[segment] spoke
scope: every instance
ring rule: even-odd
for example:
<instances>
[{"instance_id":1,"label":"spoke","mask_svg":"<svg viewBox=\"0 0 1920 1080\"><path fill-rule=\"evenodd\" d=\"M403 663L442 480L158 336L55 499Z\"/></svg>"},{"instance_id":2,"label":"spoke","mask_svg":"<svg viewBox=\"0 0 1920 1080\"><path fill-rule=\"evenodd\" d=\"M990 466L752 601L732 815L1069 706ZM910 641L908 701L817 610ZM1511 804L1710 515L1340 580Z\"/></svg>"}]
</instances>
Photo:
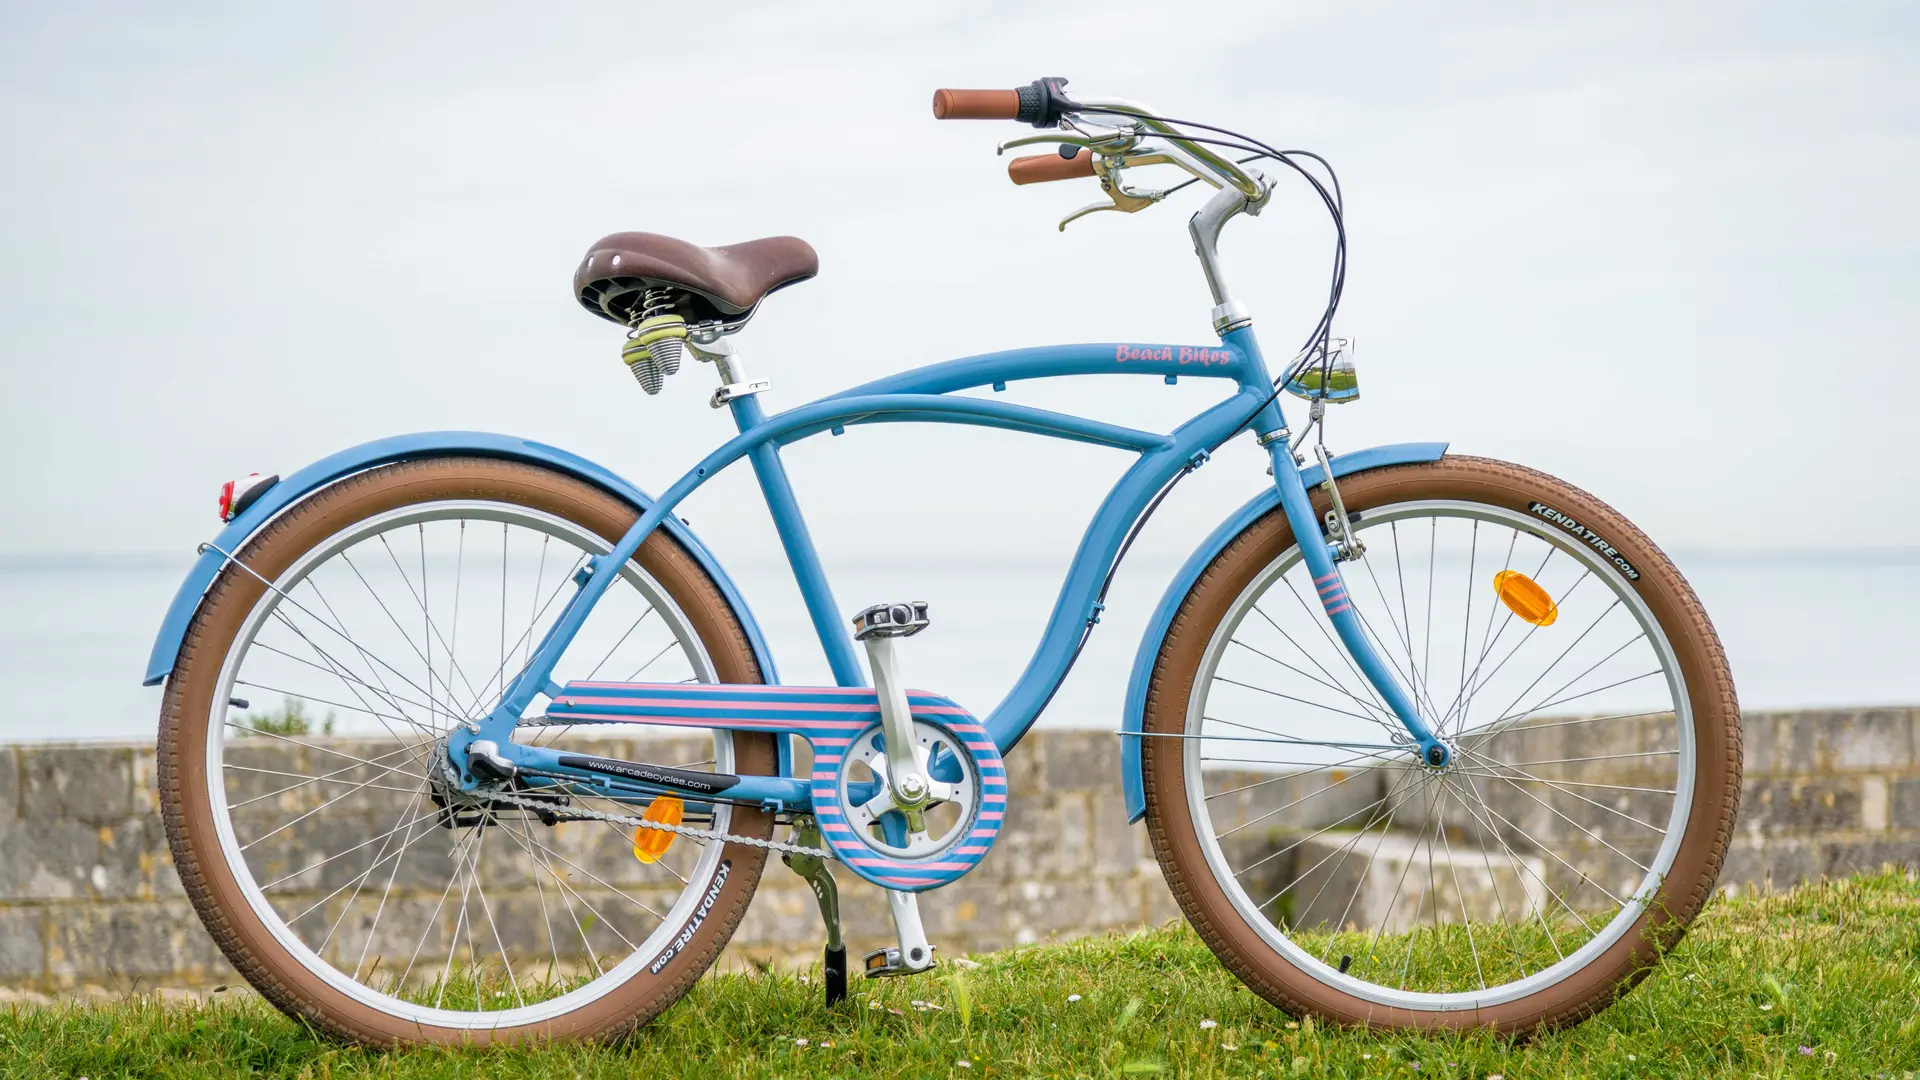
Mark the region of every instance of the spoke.
<instances>
[{"instance_id":1,"label":"spoke","mask_svg":"<svg viewBox=\"0 0 1920 1080\"><path fill-rule=\"evenodd\" d=\"M1423 650L1422 671L1428 672L1429 686L1431 686L1431 657L1432 635L1433 595L1436 574L1437 536L1438 517L1429 518L1430 524L1429 553L1429 574L1427 580L1427 591L1425 609L1425 628L1423 634Z\"/></svg>"},{"instance_id":2,"label":"spoke","mask_svg":"<svg viewBox=\"0 0 1920 1080\"><path fill-rule=\"evenodd\" d=\"M1490 762L1512 768L1533 767L1558 764L1611 760L1633 759L1650 757L1673 756L1679 754L1678 749L1602 755L1596 755L1506 763L1477 754L1474 755Z\"/></svg>"},{"instance_id":3,"label":"spoke","mask_svg":"<svg viewBox=\"0 0 1920 1080\"><path fill-rule=\"evenodd\" d=\"M643 902L607 882L560 853L535 840L529 839L531 844L546 854L578 872L659 920L664 921L664 917Z\"/></svg>"},{"instance_id":4,"label":"spoke","mask_svg":"<svg viewBox=\"0 0 1920 1080\"><path fill-rule=\"evenodd\" d=\"M1364 835L1379 818L1379 814L1393 807L1394 797L1400 790L1402 785L1410 782L1408 776L1401 776L1383 796L1300 838L1285 847L1271 853L1233 873L1233 877L1237 878L1275 858L1283 855L1357 817L1364 813L1372 812L1376 815L1368 824L1363 826L1360 835ZM1328 859L1332 857L1331 853L1304 873L1296 874L1291 882L1272 897L1257 907L1264 908L1289 891L1293 885L1304 879ZM1355 777L1347 777L1288 805L1293 805L1342 785ZM1227 834L1215 834L1217 839ZM1390 824L1391 813L1387 816Z\"/></svg>"},{"instance_id":5,"label":"spoke","mask_svg":"<svg viewBox=\"0 0 1920 1080\"><path fill-rule=\"evenodd\" d=\"M438 735L439 729L406 715L402 702L431 710L432 706L407 698L402 698L366 682L341 666L289 622L280 611L276 610L272 614L274 619L289 627L312 651L326 662L319 664L292 654L256 638L253 646L291 661L331 675L341 680L351 694L363 703L363 711L375 717L392 736L399 737L385 722L386 715L376 711L356 687L362 687L387 701L399 715L399 719L410 727Z\"/></svg>"},{"instance_id":6,"label":"spoke","mask_svg":"<svg viewBox=\"0 0 1920 1080\"><path fill-rule=\"evenodd\" d=\"M537 900L540 907L544 927L549 938L551 961L547 981L551 983L556 974L563 966L558 955L557 941L548 907L545 900L543 884L536 872L534 879ZM513 834L516 842L522 842L523 850L525 845L521 838L529 834L530 825L523 817L518 834ZM543 865L536 859L532 859L538 865ZM503 822L501 827L509 827Z\"/></svg>"},{"instance_id":7,"label":"spoke","mask_svg":"<svg viewBox=\"0 0 1920 1080\"><path fill-rule=\"evenodd\" d=\"M1596 800L1590 799L1574 791L1562 788L1560 782L1545 779L1511 766L1506 766L1490 758L1467 751L1471 756L1490 762L1494 767L1511 768L1520 775L1521 780L1542 784L1558 789L1564 794L1654 831L1664 834L1666 830L1661 826L1654 825ZM1504 774L1492 771L1485 771L1474 774L1486 777L1498 776L1503 779L1509 779Z\"/></svg>"},{"instance_id":8,"label":"spoke","mask_svg":"<svg viewBox=\"0 0 1920 1080\"><path fill-rule=\"evenodd\" d=\"M1609 690L1650 677L1664 674L1663 668L1650 671L1630 677L1599 687L1537 706L1528 713L1536 713L1562 705L1566 703ZM1496 723L1512 718L1502 716Z\"/></svg>"},{"instance_id":9,"label":"spoke","mask_svg":"<svg viewBox=\"0 0 1920 1080\"><path fill-rule=\"evenodd\" d=\"M1460 792L1450 784L1446 786L1447 792L1455 798L1480 827L1500 845L1518 879L1522 873L1531 875L1546 893L1556 899L1585 927L1584 919L1566 903L1564 899L1554 892L1549 884L1523 860L1518 857L1496 827L1486 818L1481 816ZM1566 955L1559 945L1551 925L1546 919L1543 905L1534 904L1529 896L1527 902L1559 960L1564 960ZM1508 933L1509 950L1515 952L1516 966L1524 978L1528 973L1524 962L1512 946L1512 934ZM1481 805L1485 808L1484 800L1480 798Z\"/></svg>"},{"instance_id":10,"label":"spoke","mask_svg":"<svg viewBox=\"0 0 1920 1080\"><path fill-rule=\"evenodd\" d=\"M281 734L251 727L237 723L230 718L223 722L228 726L244 731L250 737L265 737L288 743L302 748L316 751L380 769L385 767L378 764L376 760L369 760L322 745L302 742ZM424 741L411 746L414 750L426 745ZM425 779L425 775L420 775L420 779Z\"/></svg>"},{"instance_id":11,"label":"spoke","mask_svg":"<svg viewBox=\"0 0 1920 1080\"><path fill-rule=\"evenodd\" d=\"M583 924L574 906L576 898L595 919L597 924L605 924L618 936L626 940L586 899L578 894L553 867L551 860L536 852L533 847L531 826L522 834L509 833L535 863L545 870L555 883L557 892L566 906L570 920L574 923L588 958L598 977L605 974ZM557 964L557 943L555 960Z\"/></svg>"},{"instance_id":12,"label":"spoke","mask_svg":"<svg viewBox=\"0 0 1920 1080\"><path fill-rule=\"evenodd\" d=\"M1229 639L1229 644L1238 646L1315 683L1342 695L1364 709L1372 710L1376 707L1370 702L1356 696L1342 686L1323 680L1256 647L1241 641L1237 637ZM1296 643L1295 648L1300 648Z\"/></svg>"},{"instance_id":13,"label":"spoke","mask_svg":"<svg viewBox=\"0 0 1920 1080\"><path fill-rule=\"evenodd\" d=\"M1469 577L1467 582L1468 620L1463 622L1462 654L1463 672L1459 688L1454 699L1440 718L1441 724L1451 718L1456 708L1463 708L1469 697L1469 687L1476 681L1488 655L1504 633L1512 614L1508 612L1508 621L1502 621L1498 635L1493 632L1493 624L1502 605L1490 603L1481 643L1471 673L1464 671L1466 639L1470 631L1471 606L1474 589L1474 568L1470 559ZM1502 566L1502 572L1510 569L1519 534L1518 529L1510 529L1509 545ZM1478 520L1475 524L1476 545Z\"/></svg>"},{"instance_id":14,"label":"spoke","mask_svg":"<svg viewBox=\"0 0 1920 1080\"><path fill-rule=\"evenodd\" d=\"M275 835L371 785L373 781L368 781L353 785L347 790L306 812L255 838L240 846L240 850L244 852L256 844Z\"/></svg>"},{"instance_id":15,"label":"spoke","mask_svg":"<svg viewBox=\"0 0 1920 1080\"><path fill-rule=\"evenodd\" d=\"M1536 635L1541 628L1538 624L1529 624L1528 629L1514 646L1486 675L1468 686L1458 712L1453 718L1456 722L1456 728L1466 724L1477 696ZM1583 568L1581 576L1561 596L1562 603L1571 598L1591 576L1591 570ZM1503 635L1506 626L1511 624L1513 615L1510 611L1502 623L1501 631ZM1541 570L1557 549L1549 550L1548 560L1543 560ZM1500 635L1496 635L1494 645L1498 642Z\"/></svg>"},{"instance_id":16,"label":"spoke","mask_svg":"<svg viewBox=\"0 0 1920 1080\"><path fill-rule=\"evenodd\" d=\"M1617 595L1613 602L1597 616L1521 691L1514 696L1507 706L1498 711L1497 715L1506 715L1542 681L1622 603ZM1561 692L1635 642L1646 637L1645 633L1641 632L1591 666L1585 671L1546 696L1551 697Z\"/></svg>"},{"instance_id":17,"label":"spoke","mask_svg":"<svg viewBox=\"0 0 1920 1080\"><path fill-rule=\"evenodd\" d=\"M530 854L536 850L543 854L534 856L545 862L556 883L560 884L592 914L600 925L604 925L630 949L637 951L638 947L620 932L619 928L601 914L587 899L566 883L562 877L552 869L552 861L557 859L640 907L660 918L643 904L584 870L557 852L529 836L523 842ZM583 943L585 933L583 929ZM597 958L595 964L598 969Z\"/></svg>"},{"instance_id":18,"label":"spoke","mask_svg":"<svg viewBox=\"0 0 1920 1080\"><path fill-rule=\"evenodd\" d=\"M1337 643L1328 628L1329 622L1323 608L1317 609L1307 603L1288 575L1283 574L1280 578L1305 614L1308 622L1316 628L1332 650L1367 693L1374 699L1377 710L1383 717L1393 717L1392 709L1380 698L1378 691L1358 668L1343 645ZM1266 618L1264 611L1256 605L1254 610ZM1387 727L1387 721L1380 721L1383 727ZM1315 661L1316 667L1326 670ZM1302 655L1308 655L1302 647Z\"/></svg>"},{"instance_id":19,"label":"spoke","mask_svg":"<svg viewBox=\"0 0 1920 1080\"><path fill-rule=\"evenodd\" d=\"M1478 983L1482 990L1488 989L1472 927L1472 919L1465 902L1465 891L1460 881L1458 865L1451 848L1450 840L1444 829L1444 807L1436 809L1441 816L1440 836L1446 851L1446 857L1453 879L1460 906L1463 926L1467 934ZM1489 866L1489 887L1501 909L1503 926L1505 922L1505 907L1500 895L1499 883L1492 874ZM1438 928L1438 899L1436 894L1435 922ZM1444 775L1439 782L1444 786L1448 783Z\"/></svg>"},{"instance_id":20,"label":"spoke","mask_svg":"<svg viewBox=\"0 0 1920 1080\"><path fill-rule=\"evenodd\" d=\"M300 778L300 782L234 804L228 809L236 810L260 801L276 797L297 789L318 783L352 784L352 781L334 779L335 774L301 778L302 774L242 766L223 765L223 769L284 777ZM363 785L374 789L411 794L423 789L398 787L389 785L371 784Z\"/></svg>"},{"instance_id":21,"label":"spoke","mask_svg":"<svg viewBox=\"0 0 1920 1080\"><path fill-rule=\"evenodd\" d=\"M1466 608L1461 624L1462 628L1459 671L1455 698L1449 705L1447 712L1451 713L1465 687L1467 678L1466 659L1472 619L1472 608L1477 562L1477 546L1479 521L1476 517L1472 522L1469 570L1466 580L1465 594ZM1514 538L1517 543L1517 531Z\"/></svg>"},{"instance_id":22,"label":"spoke","mask_svg":"<svg viewBox=\"0 0 1920 1080\"><path fill-rule=\"evenodd\" d=\"M395 826L387 831L293 871L260 886L259 890L263 893L288 881L305 875L340 858L385 839L394 833L437 816L441 811L436 807L433 811L418 815L401 825Z\"/></svg>"},{"instance_id":23,"label":"spoke","mask_svg":"<svg viewBox=\"0 0 1920 1080\"><path fill-rule=\"evenodd\" d=\"M426 655L352 560L349 552L341 551L338 556L360 582L368 595L382 611L418 659L431 671L431 664ZM423 688L386 661L374 659L386 667L450 716L462 715L463 711L457 708L455 703L439 701L430 687Z\"/></svg>"},{"instance_id":24,"label":"spoke","mask_svg":"<svg viewBox=\"0 0 1920 1080\"><path fill-rule=\"evenodd\" d=\"M490 691L497 681L499 685L499 691L489 695L485 708L475 710L477 715L483 716L490 713L502 699L514 680L526 671L527 666L524 662L511 679L505 677L507 659L511 657L512 650L531 640L532 626L525 632L510 647L505 644L503 624L501 635L501 648L504 655L499 665L483 686L483 693ZM590 556L583 552L575 561L568 574L562 576L537 613L535 625L552 605L572 576Z\"/></svg>"},{"instance_id":25,"label":"spoke","mask_svg":"<svg viewBox=\"0 0 1920 1080\"><path fill-rule=\"evenodd\" d=\"M1310 707L1369 722L1380 723L1379 719L1363 714L1355 713L1243 682L1216 674L1214 680Z\"/></svg>"},{"instance_id":26,"label":"spoke","mask_svg":"<svg viewBox=\"0 0 1920 1080\"><path fill-rule=\"evenodd\" d=\"M677 638L671 640L623 681L629 683L634 681L643 673L662 658L665 654L679 643Z\"/></svg>"},{"instance_id":27,"label":"spoke","mask_svg":"<svg viewBox=\"0 0 1920 1080\"><path fill-rule=\"evenodd\" d=\"M460 667L451 646L432 618L427 597L427 573L424 549L424 521L417 525L420 546L421 588L416 593L410 578L389 545L385 533L381 533L378 538L414 600L421 610L424 625L423 640L426 645L426 659L431 686L434 675L431 658L433 640L437 640L449 656L449 670L460 678L469 693L477 702L478 694ZM453 685L444 677L440 677L439 682L445 689L449 700L458 705L459 699Z\"/></svg>"},{"instance_id":28,"label":"spoke","mask_svg":"<svg viewBox=\"0 0 1920 1080\"><path fill-rule=\"evenodd\" d=\"M1495 779L1500 779L1528 798L1545 808L1592 839L1600 843L1616 855L1632 864L1644 873L1650 872L1648 867L1617 849L1602 837L1588 829L1549 803L1505 777L1496 775Z\"/></svg>"},{"instance_id":29,"label":"spoke","mask_svg":"<svg viewBox=\"0 0 1920 1080\"><path fill-rule=\"evenodd\" d=\"M409 828L409 840L405 843L398 859L396 859L382 892L381 898L368 928L361 952L358 957L351 977L358 981L361 966L365 963L367 954L376 935L378 924L383 914L406 854L406 847L410 846L411 832ZM375 970L380 961L376 957ZM372 971L368 971L371 979Z\"/></svg>"},{"instance_id":30,"label":"spoke","mask_svg":"<svg viewBox=\"0 0 1920 1080\"><path fill-rule=\"evenodd\" d=\"M500 935L499 930L485 895L484 886L478 882L478 854L476 854L474 877L474 886L479 898L483 913L486 917L517 1005L524 1006L525 1002L519 989L516 976ZM485 999L481 996L478 969L476 964L475 978L476 994L476 1012L480 1009ZM480 845L484 848L484 834Z\"/></svg>"},{"instance_id":31,"label":"spoke","mask_svg":"<svg viewBox=\"0 0 1920 1080\"><path fill-rule=\"evenodd\" d=\"M388 839L375 854L375 861L355 879L354 892L342 906L320 946L313 951L322 954L355 904L366 882L383 860L393 832L389 829ZM414 792L413 797L397 818L407 818L418 804L420 796L425 793L425 788ZM372 940L370 927L368 941Z\"/></svg>"},{"instance_id":32,"label":"spoke","mask_svg":"<svg viewBox=\"0 0 1920 1080\"><path fill-rule=\"evenodd\" d=\"M1322 882L1320 888L1306 906L1309 910L1316 905L1328 886L1335 880L1351 853L1372 828L1370 822L1341 849L1340 860ZM1348 918L1364 884L1363 875L1332 925L1332 930L1319 958L1323 964L1328 961L1338 933L1348 922ZM1401 805L1401 798L1412 785L1412 776L1403 778L1404 785L1398 784L1385 800L1382 808L1387 811L1382 828L1382 841L1391 830ZM1374 821L1382 820L1376 815Z\"/></svg>"},{"instance_id":33,"label":"spoke","mask_svg":"<svg viewBox=\"0 0 1920 1080\"><path fill-rule=\"evenodd\" d=\"M1673 795L1677 794L1676 789L1664 789L1639 786L1595 783L1564 780L1548 781L1526 774L1519 779L1539 783L1551 783L1557 786L1581 787L1620 791L1632 791L1658 794ZM1485 767L1469 768L1460 765L1459 770L1476 776L1489 777L1499 774ZM1514 768L1503 764L1502 768Z\"/></svg>"},{"instance_id":34,"label":"spoke","mask_svg":"<svg viewBox=\"0 0 1920 1080\"><path fill-rule=\"evenodd\" d=\"M1429 889L1417 898L1415 911L1406 935L1408 948L1402 966L1399 988L1404 990L1410 974L1412 957L1418 943L1418 921L1428 895L1435 897L1434 924L1436 939L1439 932L1439 905L1433 865L1434 837L1428 835L1426 843ZM1437 789L1437 780L1432 809L1435 813L1436 832L1442 828L1443 815L1437 812L1441 794ZM1416 848L1409 856L1409 868L1417 852L1420 834L1416 834Z\"/></svg>"},{"instance_id":35,"label":"spoke","mask_svg":"<svg viewBox=\"0 0 1920 1080\"><path fill-rule=\"evenodd\" d=\"M405 716L379 712L362 706L349 704L305 693L298 693L236 677L234 681L236 686L243 686L282 696L286 698L296 698L316 704L363 714L379 719L393 720L418 726L416 722Z\"/></svg>"},{"instance_id":36,"label":"spoke","mask_svg":"<svg viewBox=\"0 0 1920 1080\"><path fill-rule=\"evenodd\" d=\"M1371 965L1380 938L1414 861L1411 852L1392 893L1384 907L1368 946L1367 955L1367 962ZM1441 795L1437 784L1433 784L1434 791L1427 804L1427 813L1431 814ZM1425 833L1424 826L1419 833Z\"/></svg>"},{"instance_id":37,"label":"spoke","mask_svg":"<svg viewBox=\"0 0 1920 1080\"><path fill-rule=\"evenodd\" d=\"M1561 857L1551 846L1540 844L1533 836L1510 821L1483 798L1480 798L1481 807L1485 812L1506 825L1536 849L1549 856L1575 875L1578 880L1588 883L1619 905L1624 907L1626 902ZM1581 924L1590 934L1595 931L1582 917ZM1562 899L1562 905L1573 911Z\"/></svg>"},{"instance_id":38,"label":"spoke","mask_svg":"<svg viewBox=\"0 0 1920 1080\"><path fill-rule=\"evenodd\" d=\"M529 607L528 632L524 636L521 644L522 654L522 669L530 662L530 656L533 626L538 622L539 612L535 607L544 584L544 569L552 537L548 534L543 539L534 588L530 594Z\"/></svg>"},{"instance_id":39,"label":"spoke","mask_svg":"<svg viewBox=\"0 0 1920 1080\"><path fill-rule=\"evenodd\" d=\"M619 648L628 638L645 620L654 614L655 609L650 606L627 629L594 667L584 678L589 681L595 679L604 666Z\"/></svg>"},{"instance_id":40,"label":"spoke","mask_svg":"<svg viewBox=\"0 0 1920 1080\"><path fill-rule=\"evenodd\" d=\"M1646 638L1646 634L1642 631L1545 696L1552 698L1564 692L1635 643ZM1528 690L1519 695L1500 713L1495 723L1508 722L1508 726L1540 711L1542 706L1529 707L1516 714L1511 710L1526 693L1531 692L1533 686L1529 686ZM1490 735L1481 739L1477 745L1484 744Z\"/></svg>"},{"instance_id":41,"label":"spoke","mask_svg":"<svg viewBox=\"0 0 1920 1080\"><path fill-rule=\"evenodd\" d=\"M1359 561L1364 567L1394 633L1396 642L1403 647L1408 663L1407 671L1400 675L1417 702L1424 702L1430 713L1437 714L1437 710L1419 672L1414 666L1410 619L1404 626L1395 618L1392 602L1386 594L1370 559L1362 557ZM1374 637L1384 657L1389 659L1398 674L1398 661L1392 661L1393 650L1375 632ZM1389 522L1394 528L1394 541L1396 560L1396 573L1400 574L1397 534L1397 522ZM1405 612L1404 579L1402 574L1399 589L1403 616ZM1372 628L1356 604L1354 610L1371 634Z\"/></svg>"},{"instance_id":42,"label":"spoke","mask_svg":"<svg viewBox=\"0 0 1920 1080\"><path fill-rule=\"evenodd\" d=\"M1532 731L1613 720L1638 718L1651 716L1670 715L1675 711L1670 708L1647 710L1629 713L1583 717L1546 723L1525 723L1525 730ZM1490 721L1487 725L1458 732L1458 736L1463 738L1484 733L1488 733L1493 724L1501 721ZM1500 731L1504 731L1525 720L1524 715Z\"/></svg>"},{"instance_id":43,"label":"spoke","mask_svg":"<svg viewBox=\"0 0 1920 1080\"><path fill-rule=\"evenodd\" d=\"M1214 739L1224 741L1262 743L1275 743L1288 745L1336 747L1346 749L1362 749L1410 752L1405 745L1302 739L1218 717L1204 716L1202 720L1258 733L1261 737L1252 738L1241 736L1175 733L1145 732L1123 733L1129 737L1168 738L1187 740L1203 740Z\"/></svg>"},{"instance_id":44,"label":"spoke","mask_svg":"<svg viewBox=\"0 0 1920 1080\"><path fill-rule=\"evenodd\" d=\"M427 938L436 924L454 885L459 881L459 865L463 862L465 848L478 830L471 830L457 841L448 856L456 865L455 872L449 876L448 881L431 916L425 923L420 937L406 967L401 974L396 989L404 985L423 948Z\"/></svg>"}]
</instances>

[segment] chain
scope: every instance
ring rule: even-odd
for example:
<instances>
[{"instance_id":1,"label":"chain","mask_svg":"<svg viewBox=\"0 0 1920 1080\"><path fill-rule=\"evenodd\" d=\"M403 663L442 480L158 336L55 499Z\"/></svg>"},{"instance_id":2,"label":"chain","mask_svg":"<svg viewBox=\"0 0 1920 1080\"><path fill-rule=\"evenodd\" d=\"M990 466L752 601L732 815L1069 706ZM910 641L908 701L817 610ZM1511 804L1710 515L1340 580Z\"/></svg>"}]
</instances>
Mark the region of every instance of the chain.
<instances>
[{"instance_id":1,"label":"chain","mask_svg":"<svg viewBox=\"0 0 1920 1080\"><path fill-rule=\"evenodd\" d=\"M832 850L784 842L733 835L722 831L648 821L643 818L597 811L573 805L566 812L571 816L666 832L703 840L714 840L778 852L812 856L830 860L839 858ZM491 802L505 803L538 813L550 813L554 810L551 801L526 798L505 792L488 792L485 797Z\"/></svg>"}]
</instances>

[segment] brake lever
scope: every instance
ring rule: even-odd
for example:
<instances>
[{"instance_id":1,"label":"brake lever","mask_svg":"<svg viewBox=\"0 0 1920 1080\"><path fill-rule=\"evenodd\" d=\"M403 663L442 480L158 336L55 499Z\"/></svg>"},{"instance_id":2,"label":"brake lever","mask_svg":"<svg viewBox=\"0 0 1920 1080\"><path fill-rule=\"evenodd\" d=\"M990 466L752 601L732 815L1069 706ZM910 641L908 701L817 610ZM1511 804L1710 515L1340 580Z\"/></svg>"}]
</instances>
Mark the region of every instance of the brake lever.
<instances>
[{"instance_id":1,"label":"brake lever","mask_svg":"<svg viewBox=\"0 0 1920 1080\"><path fill-rule=\"evenodd\" d=\"M1161 190L1130 190L1122 183L1121 176L1124 168L1135 165L1168 163L1179 164L1176 160L1163 154L1153 153L1131 157L1122 154L1110 155L1095 155L1093 167L1110 202L1089 204L1069 214L1059 222L1058 231L1063 232L1068 225L1095 212L1110 211L1133 213L1146 208L1163 199L1168 192Z\"/></svg>"}]
</instances>

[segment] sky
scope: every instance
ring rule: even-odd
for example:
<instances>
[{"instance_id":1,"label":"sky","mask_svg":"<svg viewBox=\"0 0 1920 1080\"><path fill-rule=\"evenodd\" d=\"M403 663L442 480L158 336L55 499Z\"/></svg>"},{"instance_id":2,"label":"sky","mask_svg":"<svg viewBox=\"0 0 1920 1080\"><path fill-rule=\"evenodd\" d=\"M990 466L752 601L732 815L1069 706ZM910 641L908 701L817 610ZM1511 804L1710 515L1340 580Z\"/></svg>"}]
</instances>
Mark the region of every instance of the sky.
<instances>
[{"instance_id":1,"label":"sky","mask_svg":"<svg viewBox=\"0 0 1920 1080\"><path fill-rule=\"evenodd\" d=\"M1599 494L1677 552L1920 548L1920 473L1908 444L1919 332L1920 16L1910 4L971 3L143 5L2 1L0 17L0 558L177 556L214 533L217 484L245 471L287 473L336 449L397 432L466 427L534 437L582 453L657 491L732 432L727 414L707 408L713 372L691 364L650 400L616 361L621 335L571 299L570 272L597 236L637 228L710 244L790 232L819 249L820 277L771 298L736 343L777 410L907 367L1000 348L1071 341L1209 341L1209 300L1183 228L1199 189L1137 215L1099 214L1058 233L1056 219L1099 195L1090 182L1014 188L992 148L1020 126L932 120L935 87L1012 87L1041 74L1326 155L1346 186L1351 267L1337 332L1355 340L1363 397L1330 418L1333 450L1425 438L1544 469ZM996 431L886 425L791 447L788 466L827 562L1065 560L1126 455ZM1274 357L1289 353L1319 314L1332 231L1305 185L1286 182L1261 218L1237 222L1222 245L1230 281ZM1104 378L1017 386L1013 399L1163 431L1216 399L1221 383ZM1175 560L1267 479L1244 437L1182 487L1140 541L1142 560ZM725 561L767 561L778 551L750 475L730 471L683 511ZM917 523L909 534L876 534L853 523L878 503Z\"/></svg>"}]
</instances>

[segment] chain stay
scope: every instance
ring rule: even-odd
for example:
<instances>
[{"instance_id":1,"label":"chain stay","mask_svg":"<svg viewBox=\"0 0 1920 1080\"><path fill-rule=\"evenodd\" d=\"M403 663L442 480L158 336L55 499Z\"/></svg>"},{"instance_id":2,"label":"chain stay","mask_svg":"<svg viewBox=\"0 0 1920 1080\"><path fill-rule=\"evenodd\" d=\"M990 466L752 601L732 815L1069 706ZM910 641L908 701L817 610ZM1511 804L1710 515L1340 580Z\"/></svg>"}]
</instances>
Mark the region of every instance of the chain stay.
<instances>
[{"instance_id":1,"label":"chain stay","mask_svg":"<svg viewBox=\"0 0 1920 1080\"><path fill-rule=\"evenodd\" d=\"M648 821L639 817L596 811L575 805L567 810L569 814L611 823L661 831L703 840L714 840L783 853L813 856L837 861L838 856L829 849L735 835L716 830ZM505 792L488 792L484 795L489 802L507 803L531 811L552 811L551 803L522 797Z\"/></svg>"}]
</instances>

